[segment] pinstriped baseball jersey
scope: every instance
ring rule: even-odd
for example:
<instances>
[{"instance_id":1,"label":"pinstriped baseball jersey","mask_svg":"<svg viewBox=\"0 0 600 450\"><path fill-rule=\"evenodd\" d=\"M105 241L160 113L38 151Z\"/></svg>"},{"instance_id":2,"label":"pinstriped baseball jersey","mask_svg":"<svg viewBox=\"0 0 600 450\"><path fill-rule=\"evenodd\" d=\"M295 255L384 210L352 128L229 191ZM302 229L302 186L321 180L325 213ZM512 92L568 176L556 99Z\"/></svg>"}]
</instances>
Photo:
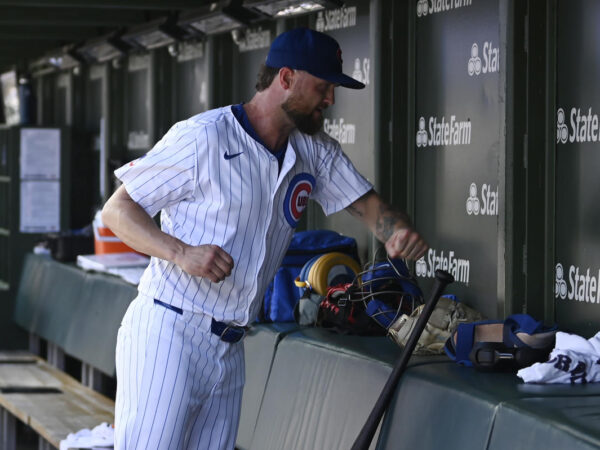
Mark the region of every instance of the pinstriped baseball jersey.
<instances>
[{"instance_id":1,"label":"pinstriped baseball jersey","mask_svg":"<svg viewBox=\"0 0 600 450\"><path fill-rule=\"evenodd\" d=\"M322 132L310 137L295 130L290 136L281 170L275 157L262 145L250 137L237 120L228 106L203 113L177 124L143 157L116 170L115 174L123 182L128 193L151 217L161 211L161 227L163 231L191 245L212 244L222 247L234 259L234 267L230 276L220 283L189 275L173 263L153 257L139 285L140 292L187 311L207 314L219 321L243 325L253 321L260 307L260 299L282 260L296 226L309 197L317 201L327 215L341 210L370 190L373 186L358 173L337 142Z\"/></svg>"}]
</instances>

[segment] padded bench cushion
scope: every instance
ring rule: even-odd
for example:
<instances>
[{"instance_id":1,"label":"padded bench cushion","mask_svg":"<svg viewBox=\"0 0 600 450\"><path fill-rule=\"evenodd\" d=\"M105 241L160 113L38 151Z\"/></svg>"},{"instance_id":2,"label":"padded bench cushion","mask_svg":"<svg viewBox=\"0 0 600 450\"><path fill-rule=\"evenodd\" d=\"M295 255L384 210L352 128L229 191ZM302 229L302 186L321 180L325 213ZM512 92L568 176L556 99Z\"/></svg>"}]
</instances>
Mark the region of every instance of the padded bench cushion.
<instances>
[{"instance_id":1,"label":"padded bench cushion","mask_svg":"<svg viewBox=\"0 0 600 450\"><path fill-rule=\"evenodd\" d=\"M68 354L77 358L110 376L114 376L115 368L114 355L117 333L122 318L128 306L137 294L137 288L114 276L84 271L72 265L59 263L42 256L29 254L26 258L17 296L14 318L17 323L29 332L36 334L60 347Z\"/></svg>"},{"instance_id":2,"label":"padded bench cushion","mask_svg":"<svg viewBox=\"0 0 600 450\"><path fill-rule=\"evenodd\" d=\"M342 335L320 328L305 328L288 335L279 344L260 411L251 447L256 450L281 449L345 449L350 448L374 405L392 369L402 350L387 337L369 337ZM409 366L447 361L446 356L412 357ZM371 448L375 447L376 438Z\"/></svg>"},{"instance_id":3,"label":"padded bench cushion","mask_svg":"<svg viewBox=\"0 0 600 450\"><path fill-rule=\"evenodd\" d=\"M278 345L285 335L298 329L297 325L293 323L274 323L270 324L261 324L253 325L244 339L245 359L245 383L242 401L240 421L236 443L236 448L243 450L250 448L259 410L262 402L267 382Z\"/></svg>"},{"instance_id":4,"label":"padded bench cushion","mask_svg":"<svg viewBox=\"0 0 600 450\"><path fill-rule=\"evenodd\" d=\"M423 365L408 368L401 380L394 400L384 419L378 450L385 450L397 449L399 441L408 448L429 449L446 449L478 450L485 449L492 428L498 397L506 395L512 390L512 384L497 374L490 374L492 378L483 378L472 369L462 368L452 362L446 362L433 365ZM488 382L488 386L480 386L481 381Z\"/></svg>"},{"instance_id":5,"label":"padded bench cushion","mask_svg":"<svg viewBox=\"0 0 600 450\"><path fill-rule=\"evenodd\" d=\"M566 397L538 397L521 399L500 405L494 424L494 429L490 441L489 450L528 450L534 448L541 448L545 450L561 449L578 450L600 449L600 395L593 395L577 396L577 390L578 386L574 386L573 395Z\"/></svg>"},{"instance_id":6,"label":"padded bench cushion","mask_svg":"<svg viewBox=\"0 0 600 450\"><path fill-rule=\"evenodd\" d=\"M70 313L75 305L80 300L84 279L80 270L73 266L63 265L41 256L27 255L19 287L14 318L17 323L27 330L53 342L60 347L64 345Z\"/></svg>"},{"instance_id":7,"label":"padded bench cushion","mask_svg":"<svg viewBox=\"0 0 600 450\"><path fill-rule=\"evenodd\" d=\"M63 344L64 351L81 360L110 376L115 375L115 350L118 330L122 319L130 303L137 295L137 290L135 286L128 284L119 278L98 273L78 271L85 277L83 289L79 298L70 313L71 321L66 325L67 331Z\"/></svg>"},{"instance_id":8,"label":"padded bench cushion","mask_svg":"<svg viewBox=\"0 0 600 450\"><path fill-rule=\"evenodd\" d=\"M251 447L258 450L329 449L349 449L376 400L391 370L390 366L382 363L377 359L362 355L349 347L339 346L313 338L315 334L322 334L323 330L307 330L289 335L279 344L260 411Z\"/></svg>"},{"instance_id":9,"label":"padded bench cushion","mask_svg":"<svg viewBox=\"0 0 600 450\"><path fill-rule=\"evenodd\" d=\"M409 367L403 377L389 412L385 417L377 448L378 450L398 448L398 441L408 448L430 449L449 448L480 450L485 449L524 449L541 448L545 450L573 448L591 448L577 446L583 441L568 436L586 435L585 442L600 441L600 434L597 427L600 414L600 385L573 386L553 385L531 385L523 383L516 375L508 373L484 373L449 362L437 364L428 364ZM544 438L544 430L555 428L561 431L555 431ZM586 413L590 415L586 420L569 416L582 416Z\"/></svg>"},{"instance_id":10,"label":"padded bench cushion","mask_svg":"<svg viewBox=\"0 0 600 450\"><path fill-rule=\"evenodd\" d=\"M16 323L28 331L33 332L34 325L39 303L43 300L38 293L43 292L43 287L46 283L44 279L46 272L44 269L45 262L51 262L46 258L42 258L38 256L33 256L27 255L23 263L23 268L18 289L13 317Z\"/></svg>"}]
</instances>

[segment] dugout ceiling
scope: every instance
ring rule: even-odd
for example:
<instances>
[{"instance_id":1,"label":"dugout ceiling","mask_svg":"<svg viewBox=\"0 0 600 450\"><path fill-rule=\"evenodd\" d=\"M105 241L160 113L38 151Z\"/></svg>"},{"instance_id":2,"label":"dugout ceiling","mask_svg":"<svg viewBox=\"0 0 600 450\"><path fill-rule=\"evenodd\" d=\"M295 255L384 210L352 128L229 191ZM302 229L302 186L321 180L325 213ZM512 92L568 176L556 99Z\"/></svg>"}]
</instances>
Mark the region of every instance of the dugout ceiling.
<instances>
[{"instance_id":1,"label":"dugout ceiling","mask_svg":"<svg viewBox=\"0 0 600 450\"><path fill-rule=\"evenodd\" d=\"M42 57L46 52L57 50L63 46L81 42L111 33L122 28L128 28L167 16L179 10L193 9L210 2L202 0L65 0L0 0L0 73L26 59Z\"/></svg>"}]
</instances>

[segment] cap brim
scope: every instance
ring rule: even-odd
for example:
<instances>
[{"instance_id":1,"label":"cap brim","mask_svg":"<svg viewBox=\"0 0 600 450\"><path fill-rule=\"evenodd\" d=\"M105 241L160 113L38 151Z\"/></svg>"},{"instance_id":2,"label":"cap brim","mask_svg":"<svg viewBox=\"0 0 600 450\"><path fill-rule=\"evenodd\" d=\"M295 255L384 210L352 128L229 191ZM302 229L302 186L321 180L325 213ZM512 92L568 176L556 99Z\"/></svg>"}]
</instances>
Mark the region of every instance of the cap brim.
<instances>
[{"instance_id":1,"label":"cap brim","mask_svg":"<svg viewBox=\"0 0 600 450\"><path fill-rule=\"evenodd\" d=\"M310 73L317 77L344 87L352 89L361 89L365 88L365 84L349 76L342 73L328 74L324 74Z\"/></svg>"}]
</instances>

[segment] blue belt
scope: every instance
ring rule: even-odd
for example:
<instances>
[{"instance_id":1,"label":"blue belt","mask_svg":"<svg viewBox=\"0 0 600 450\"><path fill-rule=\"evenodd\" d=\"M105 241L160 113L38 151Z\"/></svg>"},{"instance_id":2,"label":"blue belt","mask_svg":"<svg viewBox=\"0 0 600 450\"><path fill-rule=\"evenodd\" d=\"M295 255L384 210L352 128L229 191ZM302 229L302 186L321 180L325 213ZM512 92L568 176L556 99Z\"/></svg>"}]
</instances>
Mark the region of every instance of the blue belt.
<instances>
[{"instance_id":1,"label":"blue belt","mask_svg":"<svg viewBox=\"0 0 600 450\"><path fill-rule=\"evenodd\" d=\"M213 317L211 324L211 332L219 337L223 342L234 343L239 341L246 335L247 327L234 326L232 325L217 321ZM154 299L154 303L173 311L181 315L183 314L183 309L161 301L157 299Z\"/></svg>"}]
</instances>

